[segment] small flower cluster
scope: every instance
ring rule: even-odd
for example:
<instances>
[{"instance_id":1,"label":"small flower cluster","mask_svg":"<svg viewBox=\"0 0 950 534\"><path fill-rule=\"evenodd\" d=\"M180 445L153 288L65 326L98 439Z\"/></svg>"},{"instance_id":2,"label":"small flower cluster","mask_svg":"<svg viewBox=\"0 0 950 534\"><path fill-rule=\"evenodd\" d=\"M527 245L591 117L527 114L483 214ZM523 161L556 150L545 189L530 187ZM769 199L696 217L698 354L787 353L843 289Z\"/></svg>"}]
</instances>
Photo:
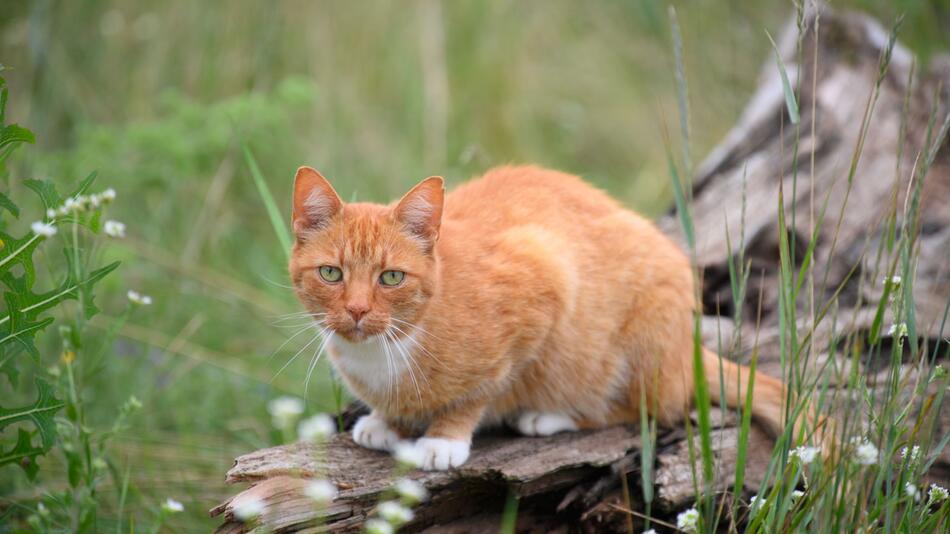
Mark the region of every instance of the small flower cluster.
<instances>
[{"instance_id":1,"label":"small flower cluster","mask_svg":"<svg viewBox=\"0 0 950 534\"><path fill-rule=\"evenodd\" d=\"M920 492L916 485L909 482L906 482L904 488L905 495L906 495L910 498L915 501L919 501L920 497Z\"/></svg>"},{"instance_id":2,"label":"small flower cluster","mask_svg":"<svg viewBox=\"0 0 950 534\"><path fill-rule=\"evenodd\" d=\"M100 208L102 206L110 203L116 199L116 193L114 189L109 188L100 193L88 195L81 195L69 198L64 201L63 205L56 209L48 209L46 214L48 219L53 219L71 214L84 212Z\"/></svg>"},{"instance_id":3,"label":"small flower cluster","mask_svg":"<svg viewBox=\"0 0 950 534\"><path fill-rule=\"evenodd\" d=\"M323 505L330 503L337 497L338 491L337 487L328 480L320 479L309 482L304 489L304 494L318 504Z\"/></svg>"},{"instance_id":4,"label":"small flower cluster","mask_svg":"<svg viewBox=\"0 0 950 534\"><path fill-rule=\"evenodd\" d=\"M103 225L103 230L106 235L110 237L117 238L124 238L125 236L126 227L125 224L118 221L112 220L107 220Z\"/></svg>"},{"instance_id":5,"label":"small flower cluster","mask_svg":"<svg viewBox=\"0 0 950 534\"><path fill-rule=\"evenodd\" d=\"M175 513L179 513L184 511L184 507L182 503L172 498L168 498L161 506L162 511L169 514Z\"/></svg>"},{"instance_id":6,"label":"small flower cluster","mask_svg":"<svg viewBox=\"0 0 950 534\"><path fill-rule=\"evenodd\" d=\"M51 208L46 211L46 221L37 221L31 224L32 232L41 237L52 237L58 232L55 224L57 219L72 214L77 214L97 209L115 200L116 194L115 189L109 188L100 193L88 195L81 195L69 198L58 208ZM116 238L124 237L126 228L123 223L112 220L108 220L104 223L103 230L106 235Z\"/></svg>"},{"instance_id":7,"label":"small flower cluster","mask_svg":"<svg viewBox=\"0 0 950 534\"><path fill-rule=\"evenodd\" d=\"M676 524L678 529L685 532L692 533L698 532L700 515L696 508L691 508L677 515L677 520Z\"/></svg>"},{"instance_id":8,"label":"small flower cluster","mask_svg":"<svg viewBox=\"0 0 950 534\"><path fill-rule=\"evenodd\" d=\"M860 465L868 466L876 464L878 460L879 454L878 448L867 440L863 439L854 438L851 443L855 445L854 454L855 452L854 461Z\"/></svg>"},{"instance_id":9,"label":"small flower cluster","mask_svg":"<svg viewBox=\"0 0 950 534\"><path fill-rule=\"evenodd\" d=\"M152 304L152 299L150 296L142 294L138 292L130 289L127 293L127 297L129 301L133 304L141 306L146 306Z\"/></svg>"},{"instance_id":10,"label":"small flower cluster","mask_svg":"<svg viewBox=\"0 0 950 534\"><path fill-rule=\"evenodd\" d=\"M42 237L50 237L54 236L57 232L57 228L53 224L40 221L38 221L31 224L31 228L32 232Z\"/></svg>"},{"instance_id":11,"label":"small flower cluster","mask_svg":"<svg viewBox=\"0 0 950 534\"><path fill-rule=\"evenodd\" d=\"M232 509L234 517L243 522L247 522L257 518L264 512L264 504L259 498L250 498L241 499Z\"/></svg>"},{"instance_id":12,"label":"small flower cluster","mask_svg":"<svg viewBox=\"0 0 950 534\"><path fill-rule=\"evenodd\" d=\"M950 498L950 494L947 489L940 486L936 484L931 484L928 494L928 504L932 504L939 503Z\"/></svg>"},{"instance_id":13,"label":"small flower cluster","mask_svg":"<svg viewBox=\"0 0 950 534\"><path fill-rule=\"evenodd\" d=\"M820 452L820 448L816 447L800 446L789 451L789 458L799 460L803 464L810 464L815 460Z\"/></svg>"},{"instance_id":14,"label":"small flower cluster","mask_svg":"<svg viewBox=\"0 0 950 534\"><path fill-rule=\"evenodd\" d=\"M890 326L888 330L887 335L895 338L902 339L908 336L908 329L906 323L898 323Z\"/></svg>"},{"instance_id":15,"label":"small flower cluster","mask_svg":"<svg viewBox=\"0 0 950 534\"><path fill-rule=\"evenodd\" d=\"M921 450L919 446L915 445L913 447L909 448L905 446L900 450L901 459L907 462L912 465L916 464L920 458Z\"/></svg>"},{"instance_id":16,"label":"small flower cluster","mask_svg":"<svg viewBox=\"0 0 950 534\"><path fill-rule=\"evenodd\" d=\"M322 442L334 434L336 430L336 424L332 417L326 414L319 414L304 420L298 426L298 435L301 440L313 442Z\"/></svg>"},{"instance_id":17,"label":"small flower cluster","mask_svg":"<svg viewBox=\"0 0 950 534\"><path fill-rule=\"evenodd\" d=\"M292 428L294 424L304 411L304 402L300 398L287 396L283 396L272 400L268 403L267 408L272 417L274 426L281 429Z\"/></svg>"},{"instance_id":18,"label":"small flower cluster","mask_svg":"<svg viewBox=\"0 0 950 534\"><path fill-rule=\"evenodd\" d=\"M396 481L393 487L400 500L389 500L379 503L376 508L376 513L380 517L368 520L365 525L366 532L370 534L391 534L403 525L412 521L414 517L411 506L424 501L428 498L428 493L424 486L411 479L403 478Z\"/></svg>"},{"instance_id":19,"label":"small flower cluster","mask_svg":"<svg viewBox=\"0 0 950 534\"><path fill-rule=\"evenodd\" d=\"M393 452L393 457L399 465L405 468L417 468L421 466L424 460L422 456L422 452L410 442L400 442L395 445Z\"/></svg>"}]
</instances>

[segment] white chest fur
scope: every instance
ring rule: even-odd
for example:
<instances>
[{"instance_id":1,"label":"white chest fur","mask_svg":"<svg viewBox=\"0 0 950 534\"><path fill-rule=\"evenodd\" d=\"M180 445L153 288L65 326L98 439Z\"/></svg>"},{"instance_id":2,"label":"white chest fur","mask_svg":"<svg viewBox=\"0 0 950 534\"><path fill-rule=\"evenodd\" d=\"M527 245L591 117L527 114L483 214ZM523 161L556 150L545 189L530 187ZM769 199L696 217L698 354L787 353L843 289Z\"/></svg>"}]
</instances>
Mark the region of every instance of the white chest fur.
<instances>
[{"instance_id":1,"label":"white chest fur","mask_svg":"<svg viewBox=\"0 0 950 534\"><path fill-rule=\"evenodd\" d=\"M334 363L346 378L354 379L373 392L385 395L393 391L409 364L408 360L414 347L414 340L407 338L401 338L395 341L386 339L382 336L374 336L362 342L353 343L334 333L328 342L335 353Z\"/></svg>"}]
</instances>

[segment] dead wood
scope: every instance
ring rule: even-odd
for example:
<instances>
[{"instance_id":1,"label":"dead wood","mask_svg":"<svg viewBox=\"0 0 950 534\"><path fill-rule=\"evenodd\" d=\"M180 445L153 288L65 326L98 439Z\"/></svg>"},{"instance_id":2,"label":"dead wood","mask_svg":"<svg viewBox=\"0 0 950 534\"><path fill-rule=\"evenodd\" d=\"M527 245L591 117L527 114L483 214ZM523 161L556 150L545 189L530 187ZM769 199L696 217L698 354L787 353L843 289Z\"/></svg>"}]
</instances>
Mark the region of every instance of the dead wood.
<instances>
[{"instance_id":1,"label":"dead wood","mask_svg":"<svg viewBox=\"0 0 950 534\"><path fill-rule=\"evenodd\" d=\"M929 145L928 131L934 131L950 110L950 55L931 59L929 67L917 65L909 51L896 42L887 69L879 69L888 41L888 30L864 14L823 11L818 20L818 43L815 49L816 13L806 16L803 35L791 21L779 41L780 54L799 96L800 125L790 123L777 68L771 56L764 64L759 86L736 125L696 170L691 208L697 231L697 261L703 278L704 336L708 344L737 359L746 361L757 347L761 371L780 376L778 316L779 194L796 257L800 259L823 211L813 260L814 270L805 283L815 288L816 316L827 302L836 321L820 321L811 340L816 348L870 330L882 289L881 280L895 264L896 252L879 246L889 230L882 222L890 209L903 214L907 193L923 179L919 222L898 219L900 224L920 224L919 255L913 287L921 349L928 350L948 334L941 329L950 293L950 148ZM640 427L630 426L536 438L490 435L477 437L470 461L460 469L442 473L408 473L431 490L432 499L416 509L416 519L405 529L438 532L479 532L496 528L508 493L519 497L519 530L545 532L568 526L579 531L625 530L626 514L617 509L640 504ZM359 448L343 434L335 436L323 450L301 443L261 450L238 458L226 481L249 486L210 512L225 519L219 532L244 532L247 527L233 516L234 506L253 498L266 504L260 523L271 532L357 531L391 483L394 466L388 455ZM658 439L654 490L661 512L684 507L693 497L693 473L683 429L663 433ZM720 488L732 484L737 434L734 417L725 415L714 434ZM758 431L752 433L746 470L748 490L754 491L764 475L772 442ZM326 476L340 487L340 497L320 511L301 493L308 477ZM742 246L751 269L746 303L733 302L728 275L728 259L737 259ZM873 385L889 370L888 363L863 357L860 370ZM930 475L937 481L950 479L950 449L934 465ZM659 225L672 236L681 236L675 215L661 218ZM807 303L801 307L802 331L810 331L811 309ZM910 382L920 369L907 360L901 370ZM946 410L934 433L950 430L950 410ZM622 498L621 477L628 477L632 503ZM917 172L930 154L934 163L926 177ZM824 371L847 369L848 362L833 360ZM812 362L816 369L828 358L819 354ZM857 150L861 158L853 170L850 165Z\"/></svg>"}]
</instances>

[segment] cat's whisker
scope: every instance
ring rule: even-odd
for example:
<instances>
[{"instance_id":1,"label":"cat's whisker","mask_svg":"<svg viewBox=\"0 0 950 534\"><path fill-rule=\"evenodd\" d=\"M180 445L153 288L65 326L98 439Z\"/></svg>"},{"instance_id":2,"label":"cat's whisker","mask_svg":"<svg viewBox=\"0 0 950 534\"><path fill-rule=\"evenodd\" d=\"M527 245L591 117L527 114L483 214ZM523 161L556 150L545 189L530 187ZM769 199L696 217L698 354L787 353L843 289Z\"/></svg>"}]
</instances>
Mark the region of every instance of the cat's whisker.
<instances>
[{"instance_id":1,"label":"cat's whisker","mask_svg":"<svg viewBox=\"0 0 950 534\"><path fill-rule=\"evenodd\" d=\"M383 345L388 370L387 377L387 390L388 402L392 403L394 397L396 404L396 410L398 411L399 398L398 389L398 380L396 379L394 370L395 364L390 345L385 337L379 337ZM394 384L395 386L395 398L393 395Z\"/></svg>"},{"instance_id":2,"label":"cat's whisker","mask_svg":"<svg viewBox=\"0 0 950 534\"><path fill-rule=\"evenodd\" d=\"M404 359L407 363L407 365L411 372L414 365L416 370L424 381L428 392L431 392L431 385L425 372L412 353L411 349L404 346L400 343L396 342L395 334L391 330L387 330L388 335L392 338L394 342L402 354ZM414 371L412 377L415 381ZM417 384L417 391L419 389ZM421 402L421 396L420 398L420 404Z\"/></svg>"},{"instance_id":3,"label":"cat's whisker","mask_svg":"<svg viewBox=\"0 0 950 534\"><path fill-rule=\"evenodd\" d=\"M269 324L276 325L290 321L294 320L311 319L320 319L325 317L329 314L323 313L316 314L312 313L305 312L303 313L297 314L274 318L276 319Z\"/></svg>"},{"instance_id":4,"label":"cat's whisker","mask_svg":"<svg viewBox=\"0 0 950 534\"><path fill-rule=\"evenodd\" d=\"M275 374L271 379L271 382L277 378L281 372L283 372L288 366L292 364L301 353L314 343L317 339L326 338L325 334L329 329L329 327L324 327L323 329L313 336L311 340L294 354Z\"/></svg>"},{"instance_id":5,"label":"cat's whisker","mask_svg":"<svg viewBox=\"0 0 950 534\"><path fill-rule=\"evenodd\" d=\"M445 367L442 361L425 347L417 340L412 336L394 324L390 324L390 327L403 335L405 339L412 343L421 351L427 356L434 360L438 364L442 367L445 368Z\"/></svg>"},{"instance_id":6,"label":"cat's whisker","mask_svg":"<svg viewBox=\"0 0 950 534\"><path fill-rule=\"evenodd\" d=\"M419 326L407 321L391 316L390 319L403 325L407 326L428 336L438 340L439 338L433 334Z\"/></svg>"},{"instance_id":7,"label":"cat's whisker","mask_svg":"<svg viewBox=\"0 0 950 534\"><path fill-rule=\"evenodd\" d=\"M298 316L315 315L326 315L326 313L320 312L315 313L307 310L302 310L300 311L287 313L285 314L274 314L269 317L276 318L282 318Z\"/></svg>"},{"instance_id":8,"label":"cat's whisker","mask_svg":"<svg viewBox=\"0 0 950 534\"><path fill-rule=\"evenodd\" d=\"M422 404L421 391L413 369L413 364L415 363L411 355L407 355L405 347L402 346L395 340L394 335L391 330L385 330L384 333L394 344L405 364L410 378L410 380L414 387L420 404ZM424 379L425 376L420 367L419 370ZM431 390L431 389L426 378L427 389Z\"/></svg>"},{"instance_id":9,"label":"cat's whisker","mask_svg":"<svg viewBox=\"0 0 950 534\"><path fill-rule=\"evenodd\" d=\"M312 374L316 367L321 357L324 353L332 336L325 334L331 329L327 327L321 331L321 336L323 337L323 341L315 352L308 367L308 368L305 380L305 390L304 397L305 399L309 398L309 385Z\"/></svg>"},{"instance_id":10,"label":"cat's whisker","mask_svg":"<svg viewBox=\"0 0 950 534\"><path fill-rule=\"evenodd\" d=\"M268 362L289 343L294 339L303 333L315 328L319 327L319 323L315 322L310 322L305 325L298 325L303 327L287 339L276 349L271 353L267 360Z\"/></svg>"}]
</instances>

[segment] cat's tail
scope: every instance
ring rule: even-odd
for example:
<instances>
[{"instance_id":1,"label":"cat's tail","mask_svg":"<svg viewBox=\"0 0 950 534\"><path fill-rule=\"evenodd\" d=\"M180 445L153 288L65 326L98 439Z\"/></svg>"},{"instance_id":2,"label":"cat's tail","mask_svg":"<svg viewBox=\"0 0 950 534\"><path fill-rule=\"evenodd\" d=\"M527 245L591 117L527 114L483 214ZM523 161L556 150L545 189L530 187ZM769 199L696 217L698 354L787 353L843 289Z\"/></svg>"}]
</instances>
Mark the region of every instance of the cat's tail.
<instances>
[{"instance_id":1,"label":"cat's tail","mask_svg":"<svg viewBox=\"0 0 950 534\"><path fill-rule=\"evenodd\" d=\"M745 403L751 372L750 368L719 356L714 352L703 347L703 360L710 398L720 405L725 404L732 409ZM794 394L789 398L786 386L781 380L760 372L755 372L751 410L753 419L774 437L784 433L783 406L788 399L795 403ZM826 433L829 420L819 417L810 402L800 413L793 434L794 439L804 425L807 430L816 429L817 441L825 441L822 436L829 435L833 436L833 431Z\"/></svg>"}]
</instances>

